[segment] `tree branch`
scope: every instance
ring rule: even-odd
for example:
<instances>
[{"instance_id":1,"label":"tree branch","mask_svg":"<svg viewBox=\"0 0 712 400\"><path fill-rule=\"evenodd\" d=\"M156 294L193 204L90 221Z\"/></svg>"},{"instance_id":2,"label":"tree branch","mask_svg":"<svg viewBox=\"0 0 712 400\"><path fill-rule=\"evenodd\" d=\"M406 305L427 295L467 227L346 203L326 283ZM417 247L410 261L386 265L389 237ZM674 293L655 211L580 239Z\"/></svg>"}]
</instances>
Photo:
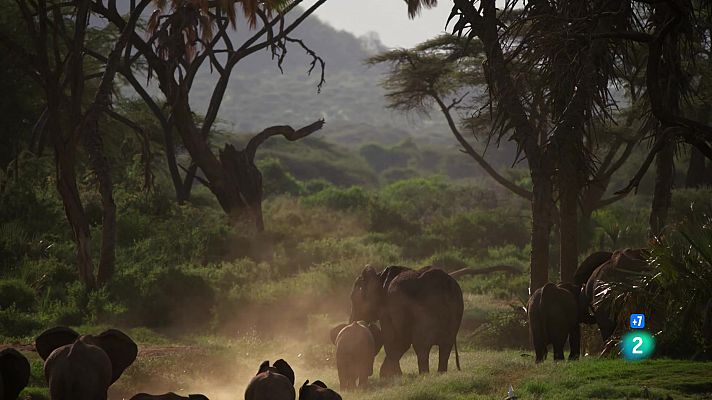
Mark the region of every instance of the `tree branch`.
<instances>
[{"instance_id":1,"label":"tree branch","mask_svg":"<svg viewBox=\"0 0 712 400\"><path fill-rule=\"evenodd\" d=\"M280 135L284 136L288 141L295 141L305 137L321 129L325 123L324 119L321 119L307 126L295 131L292 127L284 125L282 126L275 126L267 128L252 138L251 138L246 147L245 151L250 159L254 159L257 149L264 141L273 136Z\"/></svg>"},{"instance_id":2,"label":"tree branch","mask_svg":"<svg viewBox=\"0 0 712 400\"><path fill-rule=\"evenodd\" d=\"M431 97L436 101L447 121L451 131L457 140L462 146L466 154L470 155L493 179L515 194L523 198L528 199L532 199L532 193L524 189L512 182L508 180L497 172L465 139L460 132L450 112L450 107L446 105L438 95L434 93L430 93Z\"/></svg>"}]
</instances>

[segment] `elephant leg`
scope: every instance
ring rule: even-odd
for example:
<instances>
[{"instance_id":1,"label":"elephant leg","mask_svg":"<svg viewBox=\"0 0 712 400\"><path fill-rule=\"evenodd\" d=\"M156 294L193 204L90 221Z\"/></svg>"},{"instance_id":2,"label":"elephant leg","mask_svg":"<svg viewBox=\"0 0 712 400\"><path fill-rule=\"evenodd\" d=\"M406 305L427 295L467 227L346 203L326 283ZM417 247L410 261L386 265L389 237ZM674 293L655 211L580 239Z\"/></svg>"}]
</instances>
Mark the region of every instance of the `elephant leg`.
<instances>
[{"instance_id":1,"label":"elephant leg","mask_svg":"<svg viewBox=\"0 0 712 400\"><path fill-rule=\"evenodd\" d=\"M610 318L610 311L604 307L597 309L595 313L596 321L600 331L602 339L605 343L608 341L615 331L616 325L616 321Z\"/></svg>"},{"instance_id":2,"label":"elephant leg","mask_svg":"<svg viewBox=\"0 0 712 400\"><path fill-rule=\"evenodd\" d=\"M392 343L386 348L384 347L386 351L386 356L380 369L380 378L388 378L397 375L402 375L402 373L399 362L403 355L410 347L410 343Z\"/></svg>"},{"instance_id":3,"label":"elephant leg","mask_svg":"<svg viewBox=\"0 0 712 400\"><path fill-rule=\"evenodd\" d=\"M562 340L558 338L553 343L554 361L560 360L564 360L565 359L564 354L564 350L565 338Z\"/></svg>"},{"instance_id":4,"label":"elephant leg","mask_svg":"<svg viewBox=\"0 0 712 400\"><path fill-rule=\"evenodd\" d=\"M449 359L454 343L448 343L446 344L440 344L438 347L439 355L438 372L447 372L448 368Z\"/></svg>"},{"instance_id":5,"label":"elephant leg","mask_svg":"<svg viewBox=\"0 0 712 400\"><path fill-rule=\"evenodd\" d=\"M414 344L414 348L417 358L418 362L419 374L429 373L429 359L430 351L432 347L431 345L423 344Z\"/></svg>"},{"instance_id":6,"label":"elephant leg","mask_svg":"<svg viewBox=\"0 0 712 400\"><path fill-rule=\"evenodd\" d=\"M573 328L569 336L570 351L569 358L570 361L577 360L579 359L581 346L581 332L580 325L576 324L575 328Z\"/></svg>"},{"instance_id":7,"label":"elephant leg","mask_svg":"<svg viewBox=\"0 0 712 400\"><path fill-rule=\"evenodd\" d=\"M343 368L338 368L338 375L340 386L340 390L344 390L348 389L349 382L349 378Z\"/></svg>"},{"instance_id":8,"label":"elephant leg","mask_svg":"<svg viewBox=\"0 0 712 400\"><path fill-rule=\"evenodd\" d=\"M358 381L358 387L360 388L364 388L368 387L368 379L369 379L367 375L363 374L364 375L359 376Z\"/></svg>"},{"instance_id":9,"label":"elephant leg","mask_svg":"<svg viewBox=\"0 0 712 400\"><path fill-rule=\"evenodd\" d=\"M544 361L546 358L548 350L547 349L547 345L543 343L539 342L534 344L536 357L535 360L536 363L540 363Z\"/></svg>"}]
</instances>

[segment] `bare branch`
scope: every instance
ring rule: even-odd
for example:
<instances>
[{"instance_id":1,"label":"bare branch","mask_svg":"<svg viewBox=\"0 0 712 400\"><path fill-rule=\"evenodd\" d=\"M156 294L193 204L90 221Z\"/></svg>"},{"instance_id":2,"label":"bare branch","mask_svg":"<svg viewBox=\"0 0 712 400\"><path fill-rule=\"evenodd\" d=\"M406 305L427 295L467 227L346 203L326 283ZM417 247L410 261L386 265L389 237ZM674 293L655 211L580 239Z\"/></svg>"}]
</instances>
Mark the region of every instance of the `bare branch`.
<instances>
[{"instance_id":1,"label":"bare branch","mask_svg":"<svg viewBox=\"0 0 712 400\"><path fill-rule=\"evenodd\" d=\"M431 97L437 102L450 127L451 131L463 148L465 153L469 155L496 181L515 194L523 198L528 199L532 199L532 193L510 181L498 173L498 171L487 162L467 141L460 132L450 112L450 107L447 106L437 94L431 92Z\"/></svg>"},{"instance_id":2,"label":"bare branch","mask_svg":"<svg viewBox=\"0 0 712 400\"><path fill-rule=\"evenodd\" d=\"M305 127L299 129L295 131L292 127L284 125L282 126L275 126L267 128L260 133L251 138L247 145L245 150L250 159L254 159L254 157L258 148L264 141L273 136L280 135L284 136L288 141L295 141L305 137L321 129L325 123L324 119L321 119Z\"/></svg>"}]
</instances>

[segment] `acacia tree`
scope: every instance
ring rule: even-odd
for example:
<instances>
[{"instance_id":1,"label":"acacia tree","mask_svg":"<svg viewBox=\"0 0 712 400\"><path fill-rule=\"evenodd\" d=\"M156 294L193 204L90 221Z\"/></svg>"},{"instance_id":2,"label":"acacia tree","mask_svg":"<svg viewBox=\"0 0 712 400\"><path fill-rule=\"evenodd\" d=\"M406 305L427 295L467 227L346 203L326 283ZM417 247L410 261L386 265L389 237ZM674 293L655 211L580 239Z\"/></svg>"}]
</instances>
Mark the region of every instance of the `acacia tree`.
<instances>
[{"instance_id":1,"label":"acacia tree","mask_svg":"<svg viewBox=\"0 0 712 400\"><path fill-rule=\"evenodd\" d=\"M531 202L533 192L518 185L497 171L463 134L463 128L469 130L475 137L480 133L488 131L487 122L492 118L487 112L487 96L469 94L486 92L484 88L486 80L480 68L485 58L481 41L445 35L426 42L413 49L400 49L384 53L371 58L370 63L390 63L393 69L384 83L391 108L406 112L414 111L427 114L433 107L439 110L445 118L453 135L466 153L497 182L516 195ZM587 156L602 160L593 164L590 173L584 177L586 183L580 190L580 203L584 224L589 219L592 212L623 197L618 195L603 199L611 177L624 163L631 153L638 137L628 138L621 132L606 128L606 140L597 141L589 140L584 144ZM537 111L540 118L551 119L540 107ZM550 130L548 124L538 124L537 129ZM518 71L524 70L520 65L511 64ZM452 97L454 101L446 103L447 99ZM472 109L477 110L474 117ZM562 243L563 248L568 243ZM462 119L462 124L457 119Z\"/></svg>"},{"instance_id":2,"label":"acacia tree","mask_svg":"<svg viewBox=\"0 0 712 400\"><path fill-rule=\"evenodd\" d=\"M289 35L326 0L319 0L305 10L298 9L303 0L258 2L252 1L214 2L205 0L189 2L176 0L156 9L149 20L147 37L135 32L131 37L119 71L132 85L166 127L166 138L170 138L170 129L176 129L194 164L206 178L200 180L211 190L225 212L233 222L247 218L260 230L264 229L261 207L262 196L261 175L254 163L255 152L262 142L272 136L281 135L290 140L298 140L320 129L324 123L322 119L298 130L287 126L274 126L264 130L250 141L245 149L236 149L228 144L216 155L209 144L209 134L216 120L232 73L241 60L257 51L270 50L280 67L287 53L287 44L296 44L313 57L309 72L318 67L321 71L320 88L324 81L324 61L300 40ZM205 116L201 121L193 113L190 102L190 94L196 75L205 64L218 73ZM141 86L135 75L136 62L143 62L148 68L148 78L156 80L170 112L168 118L161 117L161 111ZM126 27L126 21L114 7L98 4L93 9L119 29ZM246 14L250 33L244 40L238 41L229 33L236 28L238 6ZM171 144L166 143L169 166L176 164ZM177 168L171 167L174 181L178 181ZM285 17L290 13L298 15L288 23ZM195 171L188 170L188 177Z\"/></svg>"},{"instance_id":3,"label":"acacia tree","mask_svg":"<svg viewBox=\"0 0 712 400\"><path fill-rule=\"evenodd\" d=\"M597 54L590 48L582 51L562 38L569 26L546 26L553 20L557 20L559 14L566 13L568 5L560 4L550 5L544 2L532 2L523 11L515 10L516 1L508 2L502 12L497 11L494 0L473 1L455 0L450 19L456 20L453 30L457 36L481 42L484 55L483 71L492 110L492 135L498 142L506 135L517 144L518 150L527 160L532 181L532 230L531 291L548 282L549 237L553 219L553 196L557 189L561 206L559 224L562 240L560 267L562 280L570 280L577 263L578 228L576 224L578 197L585 184L584 175L590 168L589 160L584 157L583 129L591 124L594 106L599 95L606 95L597 86L608 77L595 81ZM548 47L558 43L573 51L566 57L584 60L572 66L572 72L559 76L563 72L557 67L566 60L556 59L560 55L548 52ZM411 11L417 11L419 2L415 1ZM597 24L597 20L588 23Z\"/></svg>"},{"instance_id":4,"label":"acacia tree","mask_svg":"<svg viewBox=\"0 0 712 400\"><path fill-rule=\"evenodd\" d=\"M115 260L116 230L116 208L114 203L110 167L105 157L99 126L101 116L110 109L111 101L111 91L120 55L141 14L151 0L133 1L126 24L110 53L101 72L90 77L85 72L85 48L89 32L89 19L92 2L87 0L69 3L57 3L40 0L33 2L18 0L16 11L22 19L24 31L20 33L1 31L0 42L24 64L27 73L42 89L46 106L35 126L35 131L32 136L38 136L40 143L51 141L54 153L56 172L56 184L69 223L72 229L76 247L79 278L89 290L106 283L113 275ZM90 167L95 176L102 201L102 233L98 271L95 277L88 221L79 194L76 176L76 167L80 142L88 156ZM100 78L98 85L87 85L86 80ZM88 107L83 106L87 98L91 99Z\"/></svg>"},{"instance_id":5,"label":"acacia tree","mask_svg":"<svg viewBox=\"0 0 712 400\"><path fill-rule=\"evenodd\" d=\"M453 7L449 20L454 20L453 33L481 41L486 55L485 74L495 109L498 133L513 132L512 138L535 168L532 172L532 180L536 189L537 179L546 187L547 181L534 173L551 158L557 162L556 180L561 208L560 228L562 238L575 238L577 200L585 181L580 176L591 165L582 146L593 121L601 117L606 118L611 108L611 97L607 92L614 75L610 66L627 65L632 44L647 43L647 58L645 88L652 115L658 120L662 128L648 157L628 187L618 193L623 194L635 188L656 155L677 139L687 141L709 157L712 153L712 129L699 121L693 120L681 114L675 104L665 104L675 93L666 93L660 81L661 66L677 64L670 58L665 62L663 45L675 28L680 32L694 21L710 21L709 2L666 1L658 2L631 1L625 2L581 1L569 2L508 0L502 10L496 9L494 0L453 0ZM551 126L546 139L552 145L542 161L541 155L526 149L536 138L537 109L545 109L544 115L553 117L542 121ZM540 97L525 94L520 83L522 76L513 69L512 60L519 60L537 72ZM562 279L567 281L575 267L577 254L576 240L568 240L568 244L562 248L560 261ZM543 267L543 259L535 256L537 230L543 236L547 229L537 229L537 212L535 207L537 190L533 190L532 282L543 282L535 277ZM433 6L437 1L408 0L411 17L423 6ZM656 18L647 18L656 12L662 16Z\"/></svg>"}]
</instances>

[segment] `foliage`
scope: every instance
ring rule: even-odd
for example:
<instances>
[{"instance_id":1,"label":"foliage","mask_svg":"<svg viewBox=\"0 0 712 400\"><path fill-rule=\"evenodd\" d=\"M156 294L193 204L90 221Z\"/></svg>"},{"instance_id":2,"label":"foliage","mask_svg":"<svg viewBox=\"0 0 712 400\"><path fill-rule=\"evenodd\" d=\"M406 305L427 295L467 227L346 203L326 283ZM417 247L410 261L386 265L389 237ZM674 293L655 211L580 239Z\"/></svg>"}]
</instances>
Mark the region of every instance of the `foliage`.
<instances>
[{"instance_id":1,"label":"foliage","mask_svg":"<svg viewBox=\"0 0 712 400\"><path fill-rule=\"evenodd\" d=\"M354 186L345 189L332 186L304 198L303 200L306 205L327 207L335 210L344 211L354 211L363 210L368 206L369 196L362 187Z\"/></svg>"},{"instance_id":2,"label":"foliage","mask_svg":"<svg viewBox=\"0 0 712 400\"><path fill-rule=\"evenodd\" d=\"M712 345L704 342L701 330L702 318L705 306L712 296L712 257L712 217L703 214L691 217L654 242L650 259L650 269L612 286L612 296L615 310L636 310L651 315L651 331L656 333L656 354L677 357L688 357Z\"/></svg>"}]
</instances>

